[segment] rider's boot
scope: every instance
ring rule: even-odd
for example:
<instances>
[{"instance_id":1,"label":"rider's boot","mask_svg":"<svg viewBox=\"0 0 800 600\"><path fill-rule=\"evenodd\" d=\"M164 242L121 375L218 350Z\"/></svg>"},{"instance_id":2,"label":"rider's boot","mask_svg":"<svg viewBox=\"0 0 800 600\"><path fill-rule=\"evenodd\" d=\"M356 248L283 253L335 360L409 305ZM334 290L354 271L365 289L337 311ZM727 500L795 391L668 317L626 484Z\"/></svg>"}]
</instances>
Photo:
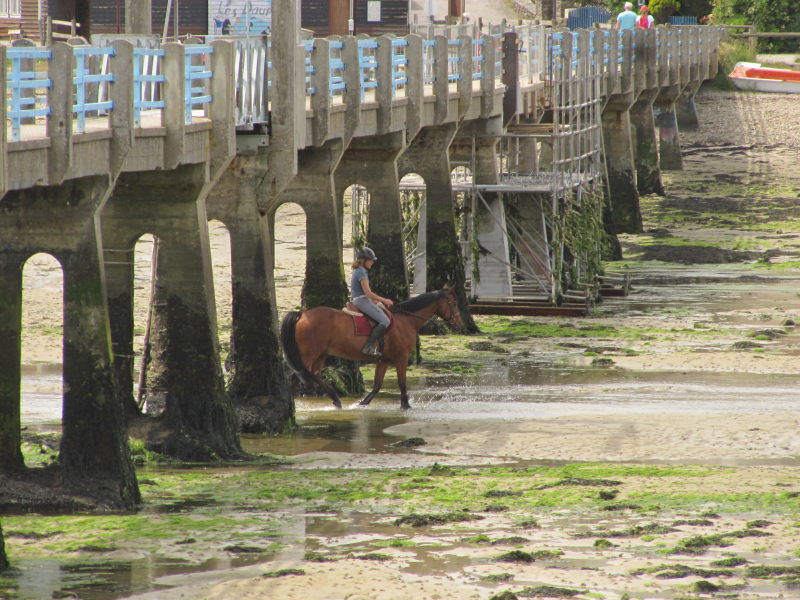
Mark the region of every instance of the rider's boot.
<instances>
[{"instance_id":1,"label":"rider's boot","mask_svg":"<svg viewBox=\"0 0 800 600\"><path fill-rule=\"evenodd\" d=\"M373 329L368 339L368 340L362 348L362 353L372 356L378 357L381 356L380 347L380 343L382 340L387 326L382 324L377 324Z\"/></svg>"}]
</instances>

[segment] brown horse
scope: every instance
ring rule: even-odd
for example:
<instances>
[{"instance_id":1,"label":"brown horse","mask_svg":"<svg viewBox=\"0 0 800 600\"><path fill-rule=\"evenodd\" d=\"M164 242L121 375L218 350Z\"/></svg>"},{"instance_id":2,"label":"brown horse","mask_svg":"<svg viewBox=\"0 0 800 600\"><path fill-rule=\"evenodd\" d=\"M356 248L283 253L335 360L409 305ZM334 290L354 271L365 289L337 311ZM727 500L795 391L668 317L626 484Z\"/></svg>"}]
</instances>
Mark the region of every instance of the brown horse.
<instances>
[{"instance_id":1,"label":"brown horse","mask_svg":"<svg viewBox=\"0 0 800 600\"><path fill-rule=\"evenodd\" d=\"M363 337L354 335L352 317L342 311L327 307L318 307L302 312L292 311L284 317L281 327L281 341L286 359L290 367L306 382L312 381L318 385L332 398L334 406L341 409L341 403L335 389L320 376L327 354L353 360L372 361L376 359L361 352L364 341ZM381 388L386 371L390 364L394 365L401 394L401 409L410 409L406 385L406 373L409 355L415 346L417 333L425 323L435 315L440 316L452 330L463 331L463 324L452 289L446 286L443 290L422 294L392 307L394 326L385 334L382 354L377 360L373 388L359 403L363 406L368 405Z\"/></svg>"}]
</instances>

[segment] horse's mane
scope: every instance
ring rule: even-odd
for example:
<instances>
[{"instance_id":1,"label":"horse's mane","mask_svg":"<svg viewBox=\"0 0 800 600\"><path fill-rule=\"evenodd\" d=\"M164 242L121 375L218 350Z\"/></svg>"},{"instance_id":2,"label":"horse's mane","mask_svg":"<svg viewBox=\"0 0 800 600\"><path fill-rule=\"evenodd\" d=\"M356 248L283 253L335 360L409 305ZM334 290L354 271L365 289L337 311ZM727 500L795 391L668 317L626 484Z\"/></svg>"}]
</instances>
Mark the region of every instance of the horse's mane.
<instances>
[{"instance_id":1,"label":"horse's mane","mask_svg":"<svg viewBox=\"0 0 800 600\"><path fill-rule=\"evenodd\" d=\"M392 312L399 312L414 313L427 307L441 297L441 291L434 291L421 294L392 307Z\"/></svg>"}]
</instances>

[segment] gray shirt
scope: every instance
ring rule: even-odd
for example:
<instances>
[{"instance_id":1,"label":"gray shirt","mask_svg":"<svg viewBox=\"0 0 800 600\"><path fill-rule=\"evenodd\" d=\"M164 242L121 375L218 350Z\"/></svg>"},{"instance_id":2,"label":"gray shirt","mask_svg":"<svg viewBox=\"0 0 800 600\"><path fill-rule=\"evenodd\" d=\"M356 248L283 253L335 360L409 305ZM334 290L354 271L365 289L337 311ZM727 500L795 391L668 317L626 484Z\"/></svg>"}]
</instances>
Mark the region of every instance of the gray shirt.
<instances>
[{"instance_id":1,"label":"gray shirt","mask_svg":"<svg viewBox=\"0 0 800 600\"><path fill-rule=\"evenodd\" d=\"M351 286L351 297L356 298L364 295L364 291L361 285L361 280L368 279L368 273L366 267L360 266L353 270L351 277L350 288Z\"/></svg>"}]
</instances>

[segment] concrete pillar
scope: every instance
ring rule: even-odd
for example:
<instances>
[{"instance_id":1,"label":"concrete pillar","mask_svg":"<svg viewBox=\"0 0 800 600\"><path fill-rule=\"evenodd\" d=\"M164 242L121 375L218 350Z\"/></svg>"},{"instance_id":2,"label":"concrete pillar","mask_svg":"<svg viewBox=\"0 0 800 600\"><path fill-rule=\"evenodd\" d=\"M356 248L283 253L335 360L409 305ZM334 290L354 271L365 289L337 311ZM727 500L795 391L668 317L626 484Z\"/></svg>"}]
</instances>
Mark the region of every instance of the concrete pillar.
<instances>
[{"instance_id":1,"label":"concrete pillar","mask_svg":"<svg viewBox=\"0 0 800 600\"><path fill-rule=\"evenodd\" d=\"M268 218L259 211L257 183L263 176L265 168L262 153L255 156L239 156L218 182L206 202L208 219L219 219L229 229L231 245L232 295L232 326L229 363L232 374L228 392L238 412L242 431L257 433L282 433L294 424L294 407L284 369L278 338L278 318L272 267L272 246Z\"/></svg>"},{"instance_id":2,"label":"concrete pillar","mask_svg":"<svg viewBox=\"0 0 800 600\"><path fill-rule=\"evenodd\" d=\"M20 371L21 345L22 265L26 257L17 252L13 252L4 244L0 261L0 335L4 342L0 346L0 464L1 472L22 471L24 464L21 448L20 394L21 376Z\"/></svg>"},{"instance_id":3,"label":"concrete pillar","mask_svg":"<svg viewBox=\"0 0 800 600\"><path fill-rule=\"evenodd\" d=\"M659 162L661 170L682 170L683 166L682 161L680 138L674 100L664 99L654 105L654 124L658 128Z\"/></svg>"},{"instance_id":4,"label":"concrete pillar","mask_svg":"<svg viewBox=\"0 0 800 600\"><path fill-rule=\"evenodd\" d=\"M642 93L637 101L630 109L630 116L635 134L635 160L637 176L637 189L640 194L654 194L664 195L664 189L661 180L658 157L658 143L653 112L653 98L656 93L647 91Z\"/></svg>"},{"instance_id":5,"label":"concrete pillar","mask_svg":"<svg viewBox=\"0 0 800 600\"><path fill-rule=\"evenodd\" d=\"M610 196L611 216L613 230L608 233L637 233L642 231L642 225L636 179L636 169L633 158L633 150L631 138L631 119L629 110L622 107L609 106L604 111L602 116L603 134Z\"/></svg>"},{"instance_id":6,"label":"concrete pillar","mask_svg":"<svg viewBox=\"0 0 800 600\"><path fill-rule=\"evenodd\" d=\"M689 130L697 128L699 124L695 102L695 97L701 81L693 81L686 86L678 98L675 104L677 122L681 129Z\"/></svg>"},{"instance_id":7,"label":"concrete pillar","mask_svg":"<svg viewBox=\"0 0 800 600\"><path fill-rule=\"evenodd\" d=\"M299 152L297 175L269 209L272 215L281 203L296 202L305 210L307 219L306 246L306 270L302 296L303 309L321 306L341 308L349 297L342 259L341 224L335 192L333 174L343 154L342 140L332 140L317 148L308 148Z\"/></svg>"},{"instance_id":8,"label":"concrete pillar","mask_svg":"<svg viewBox=\"0 0 800 600\"><path fill-rule=\"evenodd\" d=\"M361 138L353 138L336 169L334 178L337 191L337 206L341 204L343 191L352 184L360 184L367 188L370 197L369 218L367 230L367 243L380 257L370 273L370 286L378 294L400 301L408 298L409 290L402 235L403 227L400 200L397 158L405 146L404 131L391 134Z\"/></svg>"},{"instance_id":9,"label":"concrete pillar","mask_svg":"<svg viewBox=\"0 0 800 600\"><path fill-rule=\"evenodd\" d=\"M4 284L3 323L9 348L1 353L3 372L0 394L4 417L0 422L0 450L3 454L2 463L19 464L12 446L16 434L6 428L19 421L19 367L20 275L14 273L28 256L40 251L48 252L58 259L64 269L63 400L63 434L60 451L61 478L67 491L84 493L89 480L115 481L108 501L121 507L133 507L139 500L139 492L128 450L124 418L116 391L109 340L109 324L95 215L109 194L109 177L72 179L58 186L42 186L24 190L9 191L3 199L4 210L0 220L0 237L4 238L2 268ZM24 223L25 235L19 235L20 223Z\"/></svg>"},{"instance_id":10,"label":"concrete pillar","mask_svg":"<svg viewBox=\"0 0 800 600\"><path fill-rule=\"evenodd\" d=\"M107 256L128 253L142 234L151 233L157 237L159 246L151 334L152 350L151 370L147 372L148 399L158 391L164 403L164 412L156 427L151 426L146 435L149 448L190 461L241 457L235 414L225 391L219 360L207 224L204 197L208 185L206 164L197 164L172 170L121 174L116 187L102 214L103 238ZM109 268L107 272L110 305L116 317L126 310L131 283L125 270ZM126 321L116 319L112 324L112 338L117 353L133 354L127 347ZM121 391L128 397L130 388Z\"/></svg>"},{"instance_id":11,"label":"concrete pillar","mask_svg":"<svg viewBox=\"0 0 800 600\"><path fill-rule=\"evenodd\" d=\"M401 176L411 173L418 173L426 183L425 204L420 216L418 247L420 257L415 265L415 292L419 293L441 289L445 283L452 284L455 288L462 317L468 331L475 332L477 328L469 312L469 305L464 288L465 280L465 263L456 229L453 194L450 170L449 148L457 130L457 124L451 124L423 128L400 157L398 164Z\"/></svg>"}]
</instances>

